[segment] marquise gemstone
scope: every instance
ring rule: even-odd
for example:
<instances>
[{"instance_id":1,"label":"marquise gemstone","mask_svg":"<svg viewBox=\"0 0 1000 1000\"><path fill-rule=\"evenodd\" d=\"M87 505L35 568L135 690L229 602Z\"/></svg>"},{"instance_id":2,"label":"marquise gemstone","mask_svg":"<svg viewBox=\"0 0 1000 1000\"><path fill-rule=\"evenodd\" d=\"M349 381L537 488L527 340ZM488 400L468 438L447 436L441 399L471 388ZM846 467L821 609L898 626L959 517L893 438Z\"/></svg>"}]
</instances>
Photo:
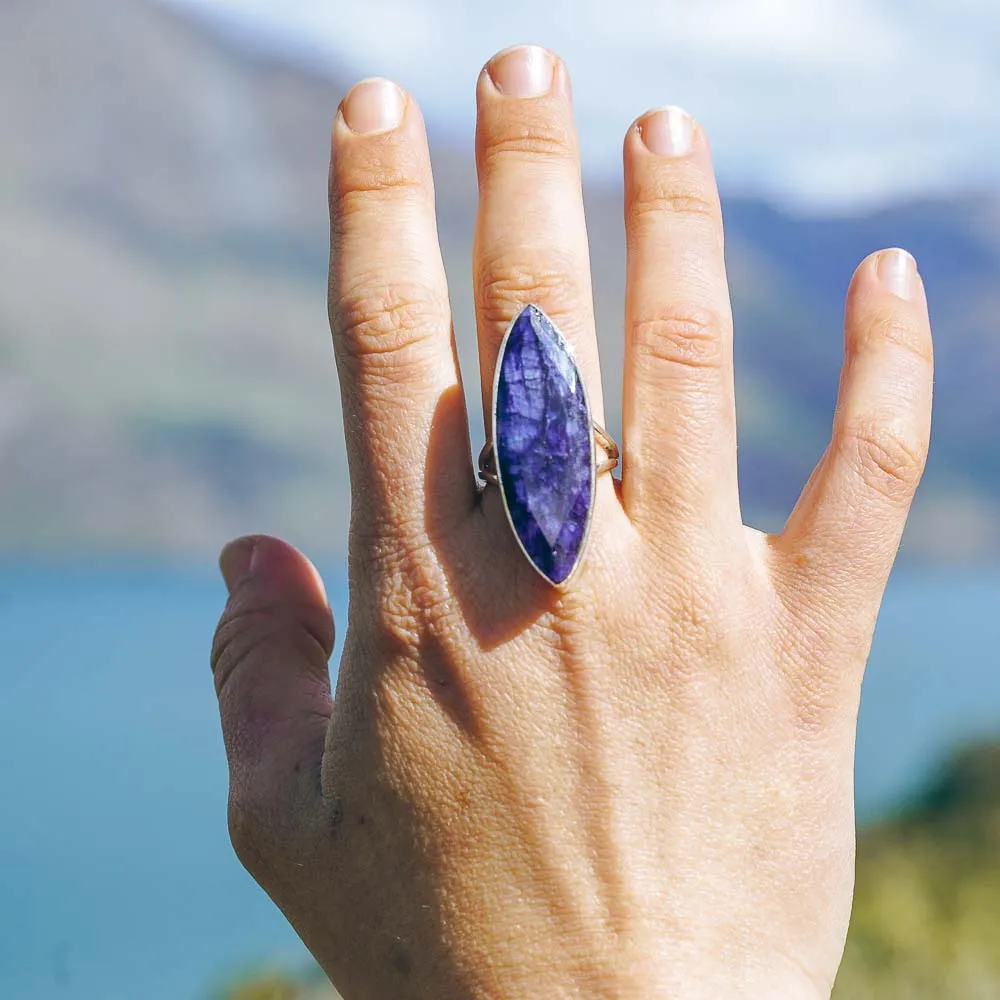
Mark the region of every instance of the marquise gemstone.
<instances>
[{"instance_id":1,"label":"marquise gemstone","mask_svg":"<svg viewBox=\"0 0 1000 1000\"><path fill-rule=\"evenodd\" d=\"M495 447L498 474L510 519L524 551L543 576L556 585L569 578L581 555L592 507L594 467L591 415L580 374L564 339L543 311L530 304L519 314L505 340L496 382Z\"/></svg>"}]
</instances>

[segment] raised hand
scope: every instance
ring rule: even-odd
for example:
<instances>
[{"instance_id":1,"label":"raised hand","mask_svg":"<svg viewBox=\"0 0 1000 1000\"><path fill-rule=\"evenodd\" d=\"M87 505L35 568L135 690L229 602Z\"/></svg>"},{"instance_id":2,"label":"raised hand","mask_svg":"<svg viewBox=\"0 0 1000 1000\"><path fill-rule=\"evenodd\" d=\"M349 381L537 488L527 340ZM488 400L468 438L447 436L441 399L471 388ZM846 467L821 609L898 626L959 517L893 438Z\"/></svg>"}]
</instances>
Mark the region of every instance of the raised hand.
<instances>
[{"instance_id":1,"label":"raised hand","mask_svg":"<svg viewBox=\"0 0 1000 1000\"><path fill-rule=\"evenodd\" d=\"M423 123L414 100L386 81L365 81L347 96L333 126L331 324L341 383L352 489L349 622L335 699L327 676L334 629L321 582L305 558L275 538L234 541L221 556L230 596L214 645L213 663L231 772L230 823L237 854L284 912L347 1000L828 998L842 953L854 886L853 750L860 685L881 597L927 452L932 388L931 336L923 287L909 254L888 249L862 262L847 296L846 358L831 442L782 534L770 537L742 525L737 487L732 331L719 201L704 131L679 109L651 111L630 127L624 144L628 259L622 479L597 475L589 537L571 581L557 589L533 569L513 534L500 487L477 485L436 229L430 165ZM605 423L576 140L566 67L543 49L521 48L499 54L479 77L477 153L481 193L473 268L486 426L492 426L494 370L503 333L527 303L541 307L572 346L595 422ZM558 480L561 458L542 468Z\"/></svg>"}]
</instances>

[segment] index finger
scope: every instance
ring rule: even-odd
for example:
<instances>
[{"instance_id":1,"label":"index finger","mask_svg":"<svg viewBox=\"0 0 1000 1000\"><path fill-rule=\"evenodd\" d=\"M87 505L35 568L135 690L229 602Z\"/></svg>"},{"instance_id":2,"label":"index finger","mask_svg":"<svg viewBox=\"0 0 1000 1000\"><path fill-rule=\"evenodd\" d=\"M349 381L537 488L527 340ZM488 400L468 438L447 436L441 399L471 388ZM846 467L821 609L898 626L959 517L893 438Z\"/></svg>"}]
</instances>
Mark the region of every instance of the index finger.
<instances>
[{"instance_id":1,"label":"index finger","mask_svg":"<svg viewBox=\"0 0 1000 1000\"><path fill-rule=\"evenodd\" d=\"M330 320L340 378L352 490L354 526L375 537L420 535L426 530L424 510L446 519L467 515L476 498L463 393L452 335L446 278L438 242L430 161L422 116L415 102L392 82L376 79L359 83L344 99L333 126L330 184L331 254L329 293ZM435 476L427 476L432 446Z\"/></svg>"}]
</instances>

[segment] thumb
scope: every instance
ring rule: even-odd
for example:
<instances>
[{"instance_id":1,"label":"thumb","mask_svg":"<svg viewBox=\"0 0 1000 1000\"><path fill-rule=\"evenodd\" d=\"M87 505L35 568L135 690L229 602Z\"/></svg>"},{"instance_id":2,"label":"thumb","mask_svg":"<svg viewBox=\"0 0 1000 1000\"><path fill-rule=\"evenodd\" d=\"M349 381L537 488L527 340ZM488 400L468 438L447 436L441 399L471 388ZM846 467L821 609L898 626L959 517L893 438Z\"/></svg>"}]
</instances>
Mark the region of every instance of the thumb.
<instances>
[{"instance_id":1,"label":"thumb","mask_svg":"<svg viewBox=\"0 0 1000 1000\"><path fill-rule=\"evenodd\" d=\"M232 804L254 803L254 812L266 804L273 808L304 793L317 796L326 730L332 708L328 662L334 643L334 623L320 576L308 559L287 543L267 536L248 536L229 543L220 554L220 567L230 596L215 635L211 659L230 771Z\"/></svg>"}]
</instances>

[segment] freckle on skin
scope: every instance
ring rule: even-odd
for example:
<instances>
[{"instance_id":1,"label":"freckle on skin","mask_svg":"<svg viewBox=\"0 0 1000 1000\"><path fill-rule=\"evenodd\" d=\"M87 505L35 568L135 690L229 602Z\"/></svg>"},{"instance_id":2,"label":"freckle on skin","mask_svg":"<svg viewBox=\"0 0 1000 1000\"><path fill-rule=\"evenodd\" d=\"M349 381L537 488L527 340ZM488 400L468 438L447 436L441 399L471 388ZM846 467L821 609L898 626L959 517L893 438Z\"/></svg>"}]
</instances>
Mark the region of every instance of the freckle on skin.
<instances>
[{"instance_id":1,"label":"freckle on skin","mask_svg":"<svg viewBox=\"0 0 1000 1000\"><path fill-rule=\"evenodd\" d=\"M332 802L330 813L330 824L331 828L334 832L338 829L342 822L344 817L344 811L341 799L337 798Z\"/></svg>"},{"instance_id":2,"label":"freckle on skin","mask_svg":"<svg viewBox=\"0 0 1000 1000\"><path fill-rule=\"evenodd\" d=\"M412 970L412 964L409 956L401 939L396 937L390 947L389 955L392 968L399 975L405 977L409 976Z\"/></svg>"}]
</instances>

